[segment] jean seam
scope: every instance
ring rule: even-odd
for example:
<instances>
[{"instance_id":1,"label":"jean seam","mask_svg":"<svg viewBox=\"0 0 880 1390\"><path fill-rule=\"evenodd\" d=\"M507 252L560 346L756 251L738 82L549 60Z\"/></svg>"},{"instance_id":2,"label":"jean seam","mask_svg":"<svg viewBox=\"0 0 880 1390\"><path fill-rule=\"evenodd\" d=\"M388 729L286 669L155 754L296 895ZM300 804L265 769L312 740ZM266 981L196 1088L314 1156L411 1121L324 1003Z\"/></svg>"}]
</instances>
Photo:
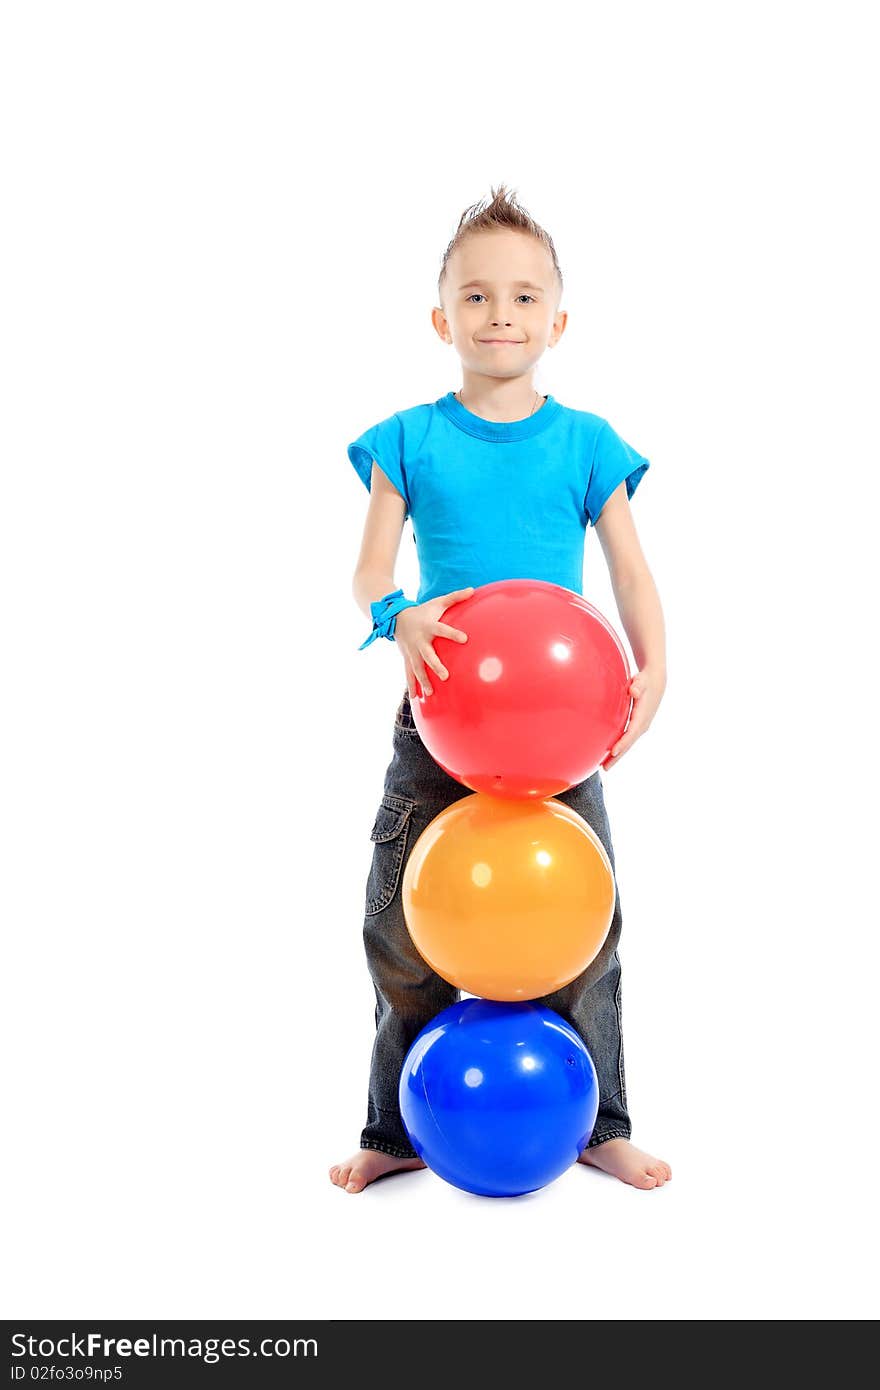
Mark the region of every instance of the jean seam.
<instances>
[{"instance_id":1,"label":"jean seam","mask_svg":"<svg viewBox=\"0 0 880 1390\"><path fill-rule=\"evenodd\" d=\"M618 963L618 979L615 991L615 1006L617 1018L618 1038L618 1061L617 1065L619 1085L619 1094L622 1100L624 1109L627 1110L623 1058L623 1038L621 997L622 975L620 964L619 953L615 950Z\"/></svg>"},{"instance_id":2,"label":"jean seam","mask_svg":"<svg viewBox=\"0 0 880 1390\"><path fill-rule=\"evenodd\" d=\"M593 1135L587 1145L587 1148L593 1147L597 1147L604 1143L616 1138L622 1138L629 1140L631 1132L621 1128L617 1128L604 1133L599 1137Z\"/></svg>"},{"instance_id":3,"label":"jean seam","mask_svg":"<svg viewBox=\"0 0 880 1390\"><path fill-rule=\"evenodd\" d=\"M404 1149L400 1146L390 1144L386 1144L380 1141L366 1140L362 1139L360 1143L360 1149L367 1149L384 1153L390 1156L401 1158L416 1158L420 1156L413 1150L408 1150Z\"/></svg>"},{"instance_id":4,"label":"jean seam","mask_svg":"<svg viewBox=\"0 0 880 1390\"><path fill-rule=\"evenodd\" d=\"M416 798L395 792L384 790L381 799L381 803L387 807L387 803L391 802L396 804L389 809L399 810L397 809L405 810L417 804Z\"/></svg>"}]
</instances>

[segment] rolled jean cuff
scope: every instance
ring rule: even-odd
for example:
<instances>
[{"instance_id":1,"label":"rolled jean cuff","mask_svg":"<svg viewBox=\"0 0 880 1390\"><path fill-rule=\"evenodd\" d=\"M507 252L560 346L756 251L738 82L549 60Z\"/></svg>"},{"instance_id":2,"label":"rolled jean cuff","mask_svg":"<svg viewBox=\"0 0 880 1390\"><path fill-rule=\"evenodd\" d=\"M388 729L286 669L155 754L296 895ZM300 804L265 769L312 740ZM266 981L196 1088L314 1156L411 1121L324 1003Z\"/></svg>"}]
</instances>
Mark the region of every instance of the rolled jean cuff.
<instances>
[{"instance_id":1,"label":"rolled jean cuff","mask_svg":"<svg viewBox=\"0 0 880 1390\"><path fill-rule=\"evenodd\" d=\"M612 1139L621 1138L628 1140L631 1138L631 1128L623 1128L617 1122L606 1127L596 1126L586 1147L587 1149L598 1146Z\"/></svg>"},{"instance_id":2,"label":"rolled jean cuff","mask_svg":"<svg viewBox=\"0 0 880 1390\"><path fill-rule=\"evenodd\" d=\"M407 1149L380 1141L370 1140L361 1140L359 1148L377 1151L400 1159L417 1158L420 1156L412 1149Z\"/></svg>"}]
</instances>

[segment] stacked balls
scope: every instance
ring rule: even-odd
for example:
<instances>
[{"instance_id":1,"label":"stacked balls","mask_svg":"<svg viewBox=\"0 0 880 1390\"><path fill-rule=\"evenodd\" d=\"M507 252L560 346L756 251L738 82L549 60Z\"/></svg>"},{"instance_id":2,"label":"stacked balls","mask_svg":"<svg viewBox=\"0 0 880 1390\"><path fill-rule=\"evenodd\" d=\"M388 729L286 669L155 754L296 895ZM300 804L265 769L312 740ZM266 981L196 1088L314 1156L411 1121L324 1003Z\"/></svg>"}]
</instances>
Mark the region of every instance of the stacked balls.
<instances>
[{"instance_id":1,"label":"stacked balls","mask_svg":"<svg viewBox=\"0 0 880 1390\"><path fill-rule=\"evenodd\" d=\"M581 1038L557 1013L534 1002L577 978L599 953L613 919L616 891L611 863L597 835L581 816L555 796L594 774L624 731L632 706L626 653L610 625L594 607L573 591L542 581L519 579L486 584L445 612L442 619L468 633L466 644L437 636L434 647L449 673L428 698L419 693L411 708L421 740L440 766L474 793L453 803L432 821L413 847L403 876L402 901L407 927L418 950L437 974L472 996L442 1011L415 1039L401 1071L399 1094L402 1117L413 1147L429 1168L453 1185L486 1196L514 1196L545 1186L575 1162L590 1138L598 1109L598 1086L593 1062Z\"/></svg>"}]
</instances>

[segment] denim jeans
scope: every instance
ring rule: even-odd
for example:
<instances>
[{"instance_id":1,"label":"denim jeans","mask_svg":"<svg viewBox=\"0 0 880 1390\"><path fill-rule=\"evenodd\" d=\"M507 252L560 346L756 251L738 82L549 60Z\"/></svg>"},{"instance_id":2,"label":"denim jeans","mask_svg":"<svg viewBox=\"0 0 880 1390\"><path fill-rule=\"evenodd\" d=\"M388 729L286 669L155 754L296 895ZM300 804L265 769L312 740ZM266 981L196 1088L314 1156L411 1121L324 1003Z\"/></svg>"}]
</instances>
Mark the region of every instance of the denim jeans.
<instances>
[{"instance_id":1,"label":"denim jeans","mask_svg":"<svg viewBox=\"0 0 880 1390\"><path fill-rule=\"evenodd\" d=\"M395 717L391 760L386 773L382 798L371 833L373 855L366 891L364 938L367 960L376 995L376 1029L369 1082L367 1120L359 1146L399 1157L416 1157L402 1123L398 1099L399 1078L407 1052L418 1033L440 1011L460 999L460 991L436 974L419 954L406 928L401 895L403 872L408 856L423 831L444 808L472 792L445 772L429 754L415 726L406 690ZM558 1013L576 1030L591 1054L599 1081L599 1111L588 1148L632 1133L627 1111L621 1021L621 974L618 947L622 922L618 892L609 933L597 957L577 979L536 1001ZM577 811L599 836L614 869L614 857L599 771L557 797Z\"/></svg>"}]
</instances>

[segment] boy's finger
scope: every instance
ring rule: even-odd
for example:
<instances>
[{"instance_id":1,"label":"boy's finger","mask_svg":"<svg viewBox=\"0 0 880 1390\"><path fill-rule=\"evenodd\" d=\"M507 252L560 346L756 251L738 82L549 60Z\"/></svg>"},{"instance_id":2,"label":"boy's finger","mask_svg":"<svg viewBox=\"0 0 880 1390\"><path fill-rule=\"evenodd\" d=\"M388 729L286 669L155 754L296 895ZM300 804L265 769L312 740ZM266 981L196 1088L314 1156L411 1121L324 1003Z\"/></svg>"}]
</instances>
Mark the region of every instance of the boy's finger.
<instances>
[{"instance_id":1,"label":"boy's finger","mask_svg":"<svg viewBox=\"0 0 880 1390\"><path fill-rule=\"evenodd\" d=\"M634 731L631 723L626 735L612 747L611 754L616 761L631 747L640 735L641 730L637 728Z\"/></svg>"},{"instance_id":2,"label":"boy's finger","mask_svg":"<svg viewBox=\"0 0 880 1390\"><path fill-rule=\"evenodd\" d=\"M420 687L424 696L432 695L432 689L424 664L420 662L417 674Z\"/></svg>"},{"instance_id":3,"label":"boy's finger","mask_svg":"<svg viewBox=\"0 0 880 1390\"><path fill-rule=\"evenodd\" d=\"M633 707L632 713L624 731L617 743L629 746L643 731L645 726L645 717L644 710L637 701Z\"/></svg>"},{"instance_id":4,"label":"boy's finger","mask_svg":"<svg viewBox=\"0 0 880 1390\"><path fill-rule=\"evenodd\" d=\"M448 678L448 672L439 660L432 648L428 648L423 654L424 659L431 668L442 679Z\"/></svg>"}]
</instances>

